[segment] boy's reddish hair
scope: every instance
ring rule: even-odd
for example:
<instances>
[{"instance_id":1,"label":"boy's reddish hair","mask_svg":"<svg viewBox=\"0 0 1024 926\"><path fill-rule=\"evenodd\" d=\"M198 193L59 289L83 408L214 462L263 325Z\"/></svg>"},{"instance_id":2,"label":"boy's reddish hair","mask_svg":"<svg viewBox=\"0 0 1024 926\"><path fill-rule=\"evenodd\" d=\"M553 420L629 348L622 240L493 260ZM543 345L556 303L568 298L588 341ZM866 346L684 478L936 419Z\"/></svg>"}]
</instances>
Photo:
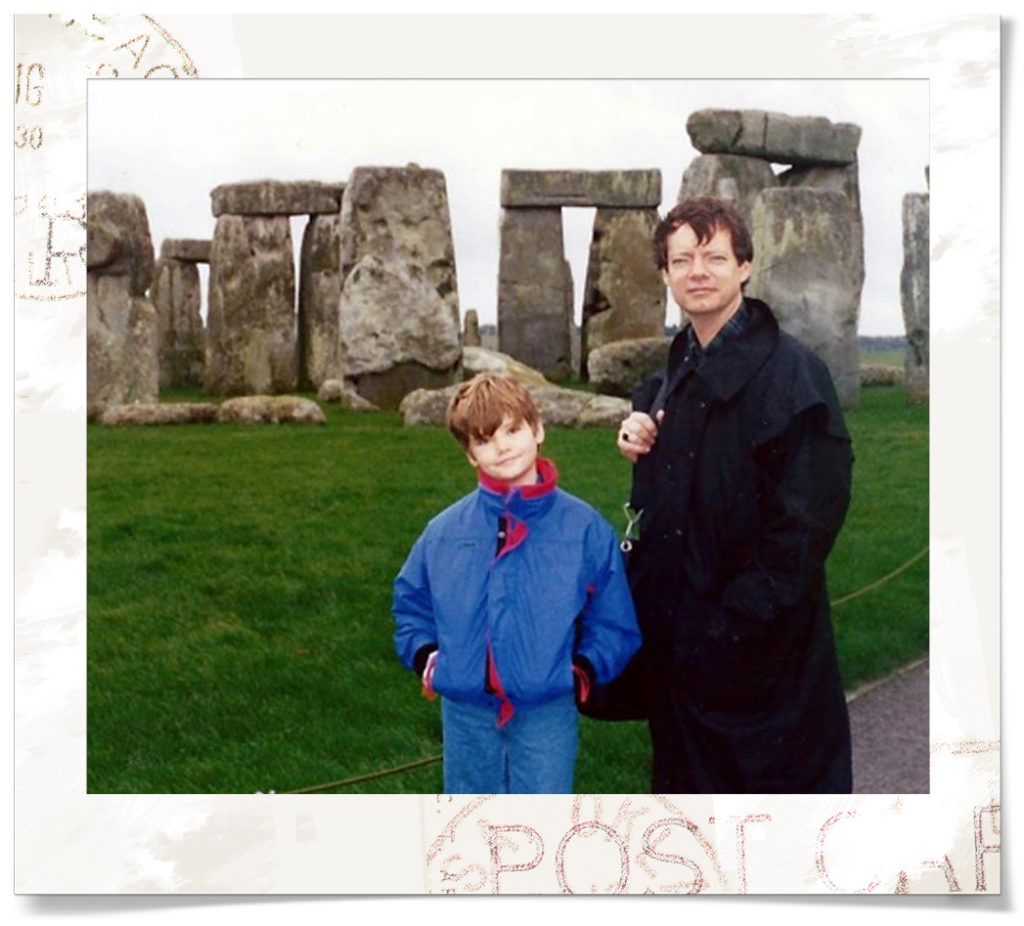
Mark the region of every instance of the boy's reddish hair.
<instances>
[{"instance_id":1,"label":"boy's reddish hair","mask_svg":"<svg viewBox=\"0 0 1024 926\"><path fill-rule=\"evenodd\" d=\"M488 440L501 425L507 414L517 424L524 422L534 429L540 424L541 415L529 391L517 380L509 376L487 373L481 373L460 385L449 403L446 418L448 428L464 450L468 450L471 439Z\"/></svg>"}]
</instances>

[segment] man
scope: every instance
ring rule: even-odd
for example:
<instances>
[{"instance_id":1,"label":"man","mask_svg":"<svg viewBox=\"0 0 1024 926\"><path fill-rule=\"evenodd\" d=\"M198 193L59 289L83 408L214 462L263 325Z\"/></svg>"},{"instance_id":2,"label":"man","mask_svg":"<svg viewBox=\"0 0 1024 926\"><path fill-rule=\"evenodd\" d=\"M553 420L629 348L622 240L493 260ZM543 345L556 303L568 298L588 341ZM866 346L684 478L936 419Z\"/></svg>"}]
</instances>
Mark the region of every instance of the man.
<instances>
[{"instance_id":1,"label":"man","mask_svg":"<svg viewBox=\"0 0 1024 926\"><path fill-rule=\"evenodd\" d=\"M825 560L844 518L849 500L852 459L850 442L827 367L809 350L780 330L768 305L743 295L753 256L751 237L742 217L728 203L702 196L676 205L659 225L653 241L661 274L689 323L672 342L666 371L638 387L618 437L619 451L634 464L632 506L642 513L629 573L645 645L649 724L653 750L652 791L660 793L848 793L852 790L849 721L836 657L825 578Z\"/></svg>"}]
</instances>

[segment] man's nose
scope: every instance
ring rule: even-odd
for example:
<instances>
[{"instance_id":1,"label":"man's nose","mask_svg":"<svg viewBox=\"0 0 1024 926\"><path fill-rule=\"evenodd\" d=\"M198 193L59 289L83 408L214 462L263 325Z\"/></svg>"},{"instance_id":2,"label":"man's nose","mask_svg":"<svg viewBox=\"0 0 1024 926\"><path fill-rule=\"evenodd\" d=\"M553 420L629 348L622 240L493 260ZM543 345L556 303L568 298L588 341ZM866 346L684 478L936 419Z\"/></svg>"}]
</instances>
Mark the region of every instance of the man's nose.
<instances>
[{"instance_id":1,"label":"man's nose","mask_svg":"<svg viewBox=\"0 0 1024 926\"><path fill-rule=\"evenodd\" d=\"M705 261L699 257L695 258L691 266L691 276L704 276L707 272L707 265Z\"/></svg>"}]
</instances>

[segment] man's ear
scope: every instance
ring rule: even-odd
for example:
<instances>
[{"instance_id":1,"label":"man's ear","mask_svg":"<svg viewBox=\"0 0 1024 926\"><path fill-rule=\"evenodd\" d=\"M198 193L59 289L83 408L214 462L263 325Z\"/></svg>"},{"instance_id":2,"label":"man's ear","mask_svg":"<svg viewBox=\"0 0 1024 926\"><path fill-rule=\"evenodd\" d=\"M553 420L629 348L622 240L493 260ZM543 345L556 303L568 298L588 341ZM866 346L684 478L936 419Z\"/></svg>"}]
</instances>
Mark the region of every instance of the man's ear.
<instances>
[{"instance_id":1,"label":"man's ear","mask_svg":"<svg viewBox=\"0 0 1024 926\"><path fill-rule=\"evenodd\" d=\"M660 272L664 285L668 286L670 282L670 277L667 268L663 268Z\"/></svg>"},{"instance_id":2,"label":"man's ear","mask_svg":"<svg viewBox=\"0 0 1024 926\"><path fill-rule=\"evenodd\" d=\"M746 283L750 278L752 270L751 262L746 261L738 266L742 278L741 283Z\"/></svg>"}]
</instances>

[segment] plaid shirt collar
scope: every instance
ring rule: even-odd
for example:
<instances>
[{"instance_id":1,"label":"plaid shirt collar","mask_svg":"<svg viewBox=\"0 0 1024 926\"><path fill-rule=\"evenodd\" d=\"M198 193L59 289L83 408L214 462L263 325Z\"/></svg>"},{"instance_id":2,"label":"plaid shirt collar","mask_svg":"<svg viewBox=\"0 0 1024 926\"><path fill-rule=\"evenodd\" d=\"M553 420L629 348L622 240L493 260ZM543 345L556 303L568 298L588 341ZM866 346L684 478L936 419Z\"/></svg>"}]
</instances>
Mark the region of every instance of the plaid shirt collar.
<instances>
[{"instance_id":1,"label":"plaid shirt collar","mask_svg":"<svg viewBox=\"0 0 1024 926\"><path fill-rule=\"evenodd\" d=\"M698 366L706 358L719 352L724 345L740 336L749 325L752 316L752 312L744 299L738 309L706 347L702 347L694 331L692 324L687 327L687 354L692 354Z\"/></svg>"}]
</instances>

